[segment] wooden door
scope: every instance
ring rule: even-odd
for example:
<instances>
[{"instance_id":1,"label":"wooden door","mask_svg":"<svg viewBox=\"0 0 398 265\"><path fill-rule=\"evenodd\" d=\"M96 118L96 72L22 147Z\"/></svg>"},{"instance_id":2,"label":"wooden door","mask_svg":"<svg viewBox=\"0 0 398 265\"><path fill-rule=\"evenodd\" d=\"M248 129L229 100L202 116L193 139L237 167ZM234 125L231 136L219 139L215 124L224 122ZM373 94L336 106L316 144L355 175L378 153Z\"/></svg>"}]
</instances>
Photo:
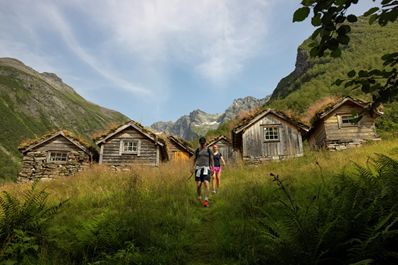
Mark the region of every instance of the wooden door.
<instances>
[{"instance_id":1,"label":"wooden door","mask_svg":"<svg viewBox=\"0 0 398 265\"><path fill-rule=\"evenodd\" d=\"M174 152L173 157L174 160L177 161L182 161L189 160L189 156L184 152L178 151L176 152Z\"/></svg>"}]
</instances>

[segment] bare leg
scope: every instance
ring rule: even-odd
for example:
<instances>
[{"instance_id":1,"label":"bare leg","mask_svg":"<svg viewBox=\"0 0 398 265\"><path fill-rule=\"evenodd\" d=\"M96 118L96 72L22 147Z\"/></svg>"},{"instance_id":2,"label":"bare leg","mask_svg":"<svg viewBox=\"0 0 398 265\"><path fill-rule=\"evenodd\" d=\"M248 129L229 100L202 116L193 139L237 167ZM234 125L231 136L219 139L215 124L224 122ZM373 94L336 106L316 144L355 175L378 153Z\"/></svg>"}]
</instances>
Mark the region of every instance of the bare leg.
<instances>
[{"instance_id":1,"label":"bare leg","mask_svg":"<svg viewBox=\"0 0 398 265\"><path fill-rule=\"evenodd\" d=\"M198 198L201 198L201 188L202 184L201 181L196 181L197 193Z\"/></svg>"},{"instance_id":2,"label":"bare leg","mask_svg":"<svg viewBox=\"0 0 398 265\"><path fill-rule=\"evenodd\" d=\"M205 198L208 198L209 194L209 188L210 184L209 186L209 181L205 180L204 182L205 188Z\"/></svg>"},{"instance_id":3,"label":"bare leg","mask_svg":"<svg viewBox=\"0 0 398 265\"><path fill-rule=\"evenodd\" d=\"M216 183L217 189L219 189L220 183L221 172L218 172L216 175Z\"/></svg>"},{"instance_id":4,"label":"bare leg","mask_svg":"<svg viewBox=\"0 0 398 265\"><path fill-rule=\"evenodd\" d=\"M215 179L217 175L217 173L213 173L212 180L211 179L212 185L212 190L215 191L215 186L216 182L215 184Z\"/></svg>"}]
</instances>

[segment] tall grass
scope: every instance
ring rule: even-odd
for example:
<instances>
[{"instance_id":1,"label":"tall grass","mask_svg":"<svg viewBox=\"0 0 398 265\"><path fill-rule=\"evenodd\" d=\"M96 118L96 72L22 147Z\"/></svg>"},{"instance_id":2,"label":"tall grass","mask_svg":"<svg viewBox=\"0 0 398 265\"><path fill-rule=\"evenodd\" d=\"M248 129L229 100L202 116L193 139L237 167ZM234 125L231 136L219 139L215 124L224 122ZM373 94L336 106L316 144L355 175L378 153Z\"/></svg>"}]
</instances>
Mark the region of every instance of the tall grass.
<instances>
[{"instance_id":1,"label":"tall grass","mask_svg":"<svg viewBox=\"0 0 398 265\"><path fill-rule=\"evenodd\" d=\"M397 241L396 230L397 214L396 210L398 178L397 174L398 140L388 140L341 152L307 152L304 157L292 160L265 164L257 167L238 165L227 167L223 173L220 193L212 196L209 210L195 204L195 190L193 179L189 179L189 164L165 164L158 168L136 167L131 171L116 172L104 167L96 166L74 177L60 178L54 181L38 183L36 189L45 190L47 194L45 206L58 205L60 201L68 200L57 212L43 223L40 240L30 239L29 229L22 227L16 230L16 238L25 238L34 251L25 251L19 264L274 264L347 264L361 262L379 264L395 262ZM31 189L29 184L6 184L0 188L21 201L27 201L23 194ZM30 219L22 219L21 223L29 223Z\"/></svg>"},{"instance_id":2,"label":"tall grass","mask_svg":"<svg viewBox=\"0 0 398 265\"><path fill-rule=\"evenodd\" d=\"M218 237L219 252L226 256L232 256L242 264L398 264L398 258L398 223L398 194L395 192L398 184L398 173L397 148L390 141L390 145L377 143L364 148L337 153L314 153L302 159L287 163L273 164L255 169L250 181L242 182L243 175L248 175L247 168L243 168L232 187L228 187L228 191L223 194L223 207L219 209L219 217L216 225L220 227ZM377 151L386 153L396 159L383 155L371 155L370 151ZM233 221L226 224L226 220Z\"/></svg>"}]
</instances>

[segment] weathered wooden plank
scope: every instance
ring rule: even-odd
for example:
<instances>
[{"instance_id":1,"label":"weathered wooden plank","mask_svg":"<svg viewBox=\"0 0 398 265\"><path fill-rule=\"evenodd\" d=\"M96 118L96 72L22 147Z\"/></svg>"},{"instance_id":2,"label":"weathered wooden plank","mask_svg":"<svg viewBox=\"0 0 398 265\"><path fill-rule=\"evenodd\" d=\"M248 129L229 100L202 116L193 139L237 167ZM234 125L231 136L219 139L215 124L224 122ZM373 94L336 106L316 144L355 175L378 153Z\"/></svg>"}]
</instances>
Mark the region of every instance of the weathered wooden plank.
<instances>
[{"instance_id":1,"label":"weathered wooden plank","mask_svg":"<svg viewBox=\"0 0 398 265\"><path fill-rule=\"evenodd\" d=\"M158 158L157 144L138 131L132 128L128 128L114 136L103 144L103 150L102 163L107 164L112 164L116 165L123 164L146 164L155 165ZM140 140L140 147L139 154L120 154L120 145L122 140L129 140L134 139Z\"/></svg>"},{"instance_id":2,"label":"weathered wooden plank","mask_svg":"<svg viewBox=\"0 0 398 265\"><path fill-rule=\"evenodd\" d=\"M59 136L42 145L35 148L34 149L34 150L39 151L61 150L66 151L78 151L80 150L77 146L73 144L62 136Z\"/></svg>"},{"instance_id":3,"label":"weathered wooden plank","mask_svg":"<svg viewBox=\"0 0 398 265\"><path fill-rule=\"evenodd\" d=\"M243 135L243 156L259 157L263 156L264 157L289 156L299 153L303 153L300 149L300 142L298 139L299 137L301 141L301 133L293 126L289 123L271 114L263 118L246 130L246 131ZM269 142L264 141L264 126L268 125L277 126L279 129L279 141Z\"/></svg>"}]
</instances>

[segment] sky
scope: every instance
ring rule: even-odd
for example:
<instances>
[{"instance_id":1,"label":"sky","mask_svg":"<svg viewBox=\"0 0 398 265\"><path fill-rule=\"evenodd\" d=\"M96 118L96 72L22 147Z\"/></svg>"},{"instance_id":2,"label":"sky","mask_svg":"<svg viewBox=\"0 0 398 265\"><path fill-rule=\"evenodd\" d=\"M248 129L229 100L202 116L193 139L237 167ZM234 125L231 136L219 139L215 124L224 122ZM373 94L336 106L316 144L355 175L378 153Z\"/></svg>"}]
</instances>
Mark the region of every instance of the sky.
<instances>
[{"instance_id":1,"label":"sky","mask_svg":"<svg viewBox=\"0 0 398 265\"><path fill-rule=\"evenodd\" d=\"M271 94L281 78L293 71L298 47L314 30L308 22L292 23L292 14L300 5L298 0L113 0L40 0L36 1L20 0L0 0L0 57L10 57L18 59L38 71L55 73L87 100L105 107L116 110L147 126L157 121L173 121L197 108L210 113L221 113L237 98L248 96L261 98ZM359 6L352 12L361 14L368 6Z\"/></svg>"}]
</instances>

